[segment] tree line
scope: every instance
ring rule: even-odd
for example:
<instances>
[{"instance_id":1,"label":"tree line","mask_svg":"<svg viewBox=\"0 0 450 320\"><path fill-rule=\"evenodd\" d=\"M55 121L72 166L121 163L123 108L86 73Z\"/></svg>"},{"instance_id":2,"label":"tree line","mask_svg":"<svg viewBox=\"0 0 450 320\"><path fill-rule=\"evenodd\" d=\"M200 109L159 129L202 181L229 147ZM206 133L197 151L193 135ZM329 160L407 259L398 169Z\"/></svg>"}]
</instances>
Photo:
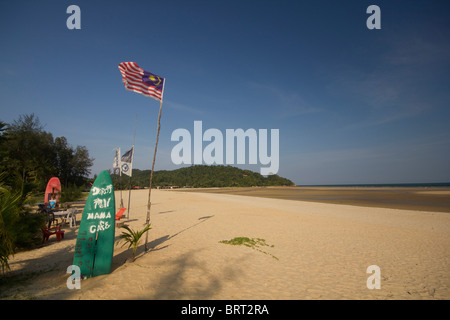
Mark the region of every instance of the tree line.
<instances>
[{"instance_id":1,"label":"tree line","mask_svg":"<svg viewBox=\"0 0 450 320\"><path fill-rule=\"evenodd\" d=\"M164 187L168 186L187 187L201 188L212 187L240 187L263 186L291 186L295 184L290 180L276 175L263 176L259 173L230 166L218 165L213 166L209 165L195 165L193 166L180 168L175 170L165 170L155 171L153 175L152 187ZM149 187L149 182L150 170L145 170L133 169L131 183L132 188L139 187ZM115 189L127 189L130 184L130 178L127 176L120 177L116 175L112 175Z\"/></svg>"},{"instance_id":2,"label":"tree line","mask_svg":"<svg viewBox=\"0 0 450 320\"><path fill-rule=\"evenodd\" d=\"M32 115L22 115L10 124L0 121L0 172L6 172L4 183L14 188L20 188L28 184L32 184L34 190L44 191L46 184L51 177L55 176L59 178L63 188L71 185L82 186L87 180L90 173L90 168L93 164L94 159L89 156L89 152L85 146L72 147L65 136L53 138L51 133L44 131L44 127L37 116Z\"/></svg>"}]
</instances>

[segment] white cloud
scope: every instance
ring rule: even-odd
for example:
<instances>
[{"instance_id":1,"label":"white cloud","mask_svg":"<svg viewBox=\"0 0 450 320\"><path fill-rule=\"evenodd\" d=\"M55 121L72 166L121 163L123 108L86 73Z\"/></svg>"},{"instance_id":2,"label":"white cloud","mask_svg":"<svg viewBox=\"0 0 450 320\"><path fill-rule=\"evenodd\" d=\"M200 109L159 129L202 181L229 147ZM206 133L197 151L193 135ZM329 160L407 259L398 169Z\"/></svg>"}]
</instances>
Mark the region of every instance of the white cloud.
<instances>
[{"instance_id":1,"label":"white cloud","mask_svg":"<svg viewBox=\"0 0 450 320\"><path fill-rule=\"evenodd\" d=\"M281 118L287 118L313 113L321 112L323 110L320 108L312 105L303 98L299 93L295 92L288 92L277 87L273 85L263 84L262 83L250 82L249 86L265 92L272 96L276 102L274 102L274 106L277 110L277 115Z\"/></svg>"},{"instance_id":2,"label":"white cloud","mask_svg":"<svg viewBox=\"0 0 450 320\"><path fill-rule=\"evenodd\" d=\"M204 113L203 111L186 105L169 100L164 100L164 105L170 108L180 111L197 115L201 115Z\"/></svg>"},{"instance_id":3,"label":"white cloud","mask_svg":"<svg viewBox=\"0 0 450 320\"><path fill-rule=\"evenodd\" d=\"M429 40L417 36L409 38L405 37L392 39L389 40L388 45L392 48L384 55L383 59L389 64L395 66L403 66L418 67L424 65L445 62L449 62L450 56L450 45L447 43L434 43Z\"/></svg>"},{"instance_id":4,"label":"white cloud","mask_svg":"<svg viewBox=\"0 0 450 320\"><path fill-rule=\"evenodd\" d=\"M334 69L330 76L331 80L327 87L328 94L336 98L337 103L342 106L359 106L360 110L354 107L351 119L359 122L350 124L349 128L378 125L418 116L440 107L437 103L441 100L436 94L442 94L431 85L438 80L436 71L450 65L450 48L448 44L434 43L418 37L402 38L391 38L383 43L382 53L368 66L344 65Z\"/></svg>"}]
</instances>

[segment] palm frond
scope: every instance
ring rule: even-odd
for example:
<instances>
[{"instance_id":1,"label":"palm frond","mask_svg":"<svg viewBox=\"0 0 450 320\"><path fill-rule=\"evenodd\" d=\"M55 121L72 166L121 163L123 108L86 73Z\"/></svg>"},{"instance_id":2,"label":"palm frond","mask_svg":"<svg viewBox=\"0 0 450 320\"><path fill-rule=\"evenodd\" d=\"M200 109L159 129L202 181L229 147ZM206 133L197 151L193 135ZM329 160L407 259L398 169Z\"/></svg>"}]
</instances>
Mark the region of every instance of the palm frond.
<instances>
[{"instance_id":1,"label":"palm frond","mask_svg":"<svg viewBox=\"0 0 450 320\"><path fill-rule=\"evenodd\" d=\"M118 242L123 241L122 247L127 244L129 244L128 249L132 247L133 247L133 259L134 259L136 251L140 241L140 239L144 233L151 229L151 228L150 224L148 224L141 230L134 230L129 227L129 226L125 225L121 227L127 231L122 232L122 233Z\"/></svg>"}]
</instances>

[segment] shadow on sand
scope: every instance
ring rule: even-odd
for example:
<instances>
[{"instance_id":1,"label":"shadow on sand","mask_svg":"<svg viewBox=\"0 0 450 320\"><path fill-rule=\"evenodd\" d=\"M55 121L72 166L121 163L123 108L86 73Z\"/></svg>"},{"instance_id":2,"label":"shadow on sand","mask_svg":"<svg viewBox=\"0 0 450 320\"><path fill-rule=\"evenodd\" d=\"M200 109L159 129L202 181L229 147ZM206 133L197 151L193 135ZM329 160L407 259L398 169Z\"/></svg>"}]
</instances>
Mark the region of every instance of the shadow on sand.
<instances>
[{"instance_id":1,"label":"shadow on sand","mask_svg":"<svg viewBox=\"0 0 450 320\"><path fill-rule=\"evenodd\" d=\"M172 235L166 235L159 238L153 240L147 243L148 250L145 253L145 244L141 244L138 248L136 252L136 260L144 253L145 254L164 249L170 245L161 246L162 244L182 233L203 223L209 219L214 217L214 215L197 218L200 221L184 229L183 229ZM111 271L112 272L127 262L132 256L132 249L130 248L114 256L113 259ZM115 236L115 244L117 245L120 240L120 236Z\"/></svg>"},{"instance_id":2,"label":"shadow on sand","mask_svg":"<svg viewBox=\"0 0 450 320\"><path fill-rule=\"evenodd\" d=\"M139 268L163 268L165 271L145 293L136 296L130 295L129 299L184 299L188 298L201 299L209 298L222 287L223 279L229 279L235 277L236 273L233 269L233 263L225 265L219 274L210 272L206 267L196 256L202 249L192 250L182 254L172 260L159 263L155 265L143 266L139 265L139 259L149 253L165 249L171 246L167 242L171 239L197 226L214 217L213 215L198 218L197 222L171 235L165 235L147 243L149 250L145 253L145 245L141 244L138 248L135 261L130 264ZM67 289L66 282L69 275L66 273L67 267L73 263L73 246L62 246L58 248L56 239L52 239L43 246L55 246L55 250L50 252L44 257L39 256L35 258L31 257L25 260L11 261L11 266L20 265L17 269L9 272L0 280L1 293L0 299L70 299L76 292ZM114 256L112 264L111 273L123 266L132 255L132 249L130 248ZM66 228L64 241L76 239L76 228ZM202 276L197 279L186 281L192 272ZM43 283L48 291L43 295L39 288ZM39 269L34 267L39 264Z\"/></svg>"}]
</instances>

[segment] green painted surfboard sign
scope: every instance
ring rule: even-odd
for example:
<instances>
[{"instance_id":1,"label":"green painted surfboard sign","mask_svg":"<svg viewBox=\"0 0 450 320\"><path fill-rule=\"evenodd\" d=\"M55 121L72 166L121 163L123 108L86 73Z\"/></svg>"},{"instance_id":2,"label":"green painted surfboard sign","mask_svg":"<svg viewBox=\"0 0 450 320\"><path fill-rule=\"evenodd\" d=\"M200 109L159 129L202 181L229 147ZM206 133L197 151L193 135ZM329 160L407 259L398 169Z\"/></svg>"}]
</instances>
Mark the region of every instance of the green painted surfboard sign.
<instances>
[{"instance_id":1,"label":"green painted surfboard sign","mask_svg":"<svg viewBox=\"0 0 450 320\"><path fill-rule=\"evenodd\" d=\"M78 232L74 255L73 264L80 267L81 278L88 278L110 273L113 255L115 231L115 201L114 190L112 180L108 171L104 170L98 176L92 186L85 205Z\"/></svg>"}]
</instances>

